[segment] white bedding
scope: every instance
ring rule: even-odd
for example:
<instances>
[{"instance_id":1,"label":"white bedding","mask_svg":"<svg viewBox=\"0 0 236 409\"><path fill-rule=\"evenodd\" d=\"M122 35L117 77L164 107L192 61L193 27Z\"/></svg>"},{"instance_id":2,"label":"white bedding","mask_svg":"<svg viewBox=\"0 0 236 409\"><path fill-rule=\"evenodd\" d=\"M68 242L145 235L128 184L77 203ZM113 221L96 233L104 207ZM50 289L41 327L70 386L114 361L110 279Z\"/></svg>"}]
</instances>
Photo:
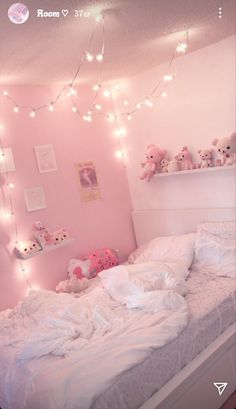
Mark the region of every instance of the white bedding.
<instances>
[{"instance_id":1,"label":"white bedding","mask_svg":"<svg viewBox=\"0 0 236 409\"><path fill-rule=\"evenodd\" d=\"M94 285L77 298L69 294L59 294L49 291L33 292L8 314L0 316L0 406L4 409L61 409L89 409L96 397L110 386L118 375L142 361L151 349L163 346L180 334L187 324L188 318L188 310L186 302L182 295L186 289L184 281L186 271L175 264L146 263L142 265L119 266L101 273L98 285Z\"/></svg>"}]
</instances>

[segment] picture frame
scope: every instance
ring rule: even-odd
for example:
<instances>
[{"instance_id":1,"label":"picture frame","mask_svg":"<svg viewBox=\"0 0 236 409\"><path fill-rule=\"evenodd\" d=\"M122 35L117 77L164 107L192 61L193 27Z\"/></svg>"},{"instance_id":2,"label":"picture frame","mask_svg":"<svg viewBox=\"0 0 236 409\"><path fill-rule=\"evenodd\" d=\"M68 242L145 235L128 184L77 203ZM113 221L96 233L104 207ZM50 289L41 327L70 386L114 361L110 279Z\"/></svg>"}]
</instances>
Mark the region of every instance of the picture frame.
<instances>
[{"instance_id":1,"label":"picture frame","mask_svg":"<svg viewBox=\"0 0 236 409\"><path fill-rule=\"evenodd\" d=\"M91 161L83 161L85 162L80 162L76 164L75 165L78 177L80 194L82 202L86 202L93 201L99 199L101 199L101 194L99 185L97 175L96 169L93 162Z\"/></svg>"},{"instance_id":2,"label":"picture frame","mask_svg":"<svg viewBox=\"0 0 236 409\"><path fill-rule=\"evenodd\" d=\"M16 169L13 154L11 147L7 147L5 148L1 148L0 151L0 173L11 172L16 171Z\"/></svg>"},{"instance_id":3,"label":"picture frame","mask_svg":"<svg viewBox=\"0 0 236 409\"><path fill-rule=\"evenodd\" d=\"M57 170L57 166L56 159L53 146L52 144L47 144L49 145L38 145L34 146L34 149L38 167L39 173L43 173L52 172Z\"/></svg>"},{"instance_id":4,"label":"picture frame","mask_svg":"<svg viewBox=\"0 0 236 409\"><path fill-rule=\"evenodd\" d=\"M24 198L26 206L27 211L30 212L39 210L44 209L47 207L44 191L43 187L36 187L32 188L24 189Z\"/></svg>"}]
</instances>

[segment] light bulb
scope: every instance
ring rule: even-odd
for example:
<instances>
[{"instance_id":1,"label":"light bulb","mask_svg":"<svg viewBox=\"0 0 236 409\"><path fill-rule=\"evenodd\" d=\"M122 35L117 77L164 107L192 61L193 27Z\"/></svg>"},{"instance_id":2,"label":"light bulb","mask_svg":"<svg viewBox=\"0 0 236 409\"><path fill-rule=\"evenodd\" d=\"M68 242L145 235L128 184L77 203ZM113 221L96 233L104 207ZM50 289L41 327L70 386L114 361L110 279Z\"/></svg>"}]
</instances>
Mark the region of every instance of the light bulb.
<instances>
[{"instance_id":1,"label":"light bulb","mask_svg":"<svg viewBox=\"0 0 236 409\"><path fill-rule=\"evenodd\" d=\"M99 62L101 62L103 59L103 54L99 53L101 54L97 54L96 56L96 60Z\"/></svg>"},{"instance_id":2,"label":"light bulb","mask_svg":"<svg viewBox=\"0 0 236 409\"><path fill-rule=\"evenodd\" d=\"M137 103L136 106L137 109L141 109L141 103Z\"/></svg>"},{"instance_id":3,"label":"light bulb","mask_svg":"<svg viewBox=\"0 0 236 409\"><path fill-rule=\"evenodd\" d=\"M1 123L0 125L0 130L1 132L4 128L4 127Z\"/></svg>"},{"instance_id":4,"label":"light bulb","mask_svg":"<svg viewBox=\"0 0 236 409\"><path fill-rule=\"evenodd\" d=\"M49 111L53 112L55 108L54 109L54 104L52 103L50 103L50 105L48 109L49 109Z\"/></svg>"},{"instance_id":5,"label":"light bulb","mask_svg":"<svg viewBox=\"0 0 236 409\"><path fill-rule=\"evenodd\" d=\"M5 96L8 96L8 93L5 89L2 94Z\"/></svg>"},{"instance_id":6,"label":"light bulb","mask_svg":"<svg viewBox=\"0 0 236 409\"><path fill-rule=\"evenodd\" d=\"M108 116L107 114L107 119L112 122L113 120L114 122L115 116L113 114L109 114Z\"/></svg>"},{"instance_id":7,"label":"light bulb","mask_svg":"<svg viewBox=\"0 0 236 409\"><path fill-rule=\"evenodd\" d=\"M35 118L36 114L35 110L32 110L29 115L33 118L34 116Z\"/></svg>"},{"instance_id":8,"label":"light bulb","mask_svg":"<svg viewBox=\"0 0 236 409\"><path fill-rule=\"evenodd\" d=\"M17 113L19 112L19 107L17 106L16 105L13 109L14 112Z\"/></svg>"},{"instance_id":9,"label":"light bulb","mask_svg":"<svg viewBox=\"0 0 236 409\"><path fill-rule=\"evenodd\" d=\"M177 52L181 53L185 53L187 49L187 44L183 42L182 42L180 43L179 43L176 49Z\"/></svg>"},{"instance_id":10,"label":"light bulb","mask_svg":"<svg viewBox=\"0 0 236 409\"><path fill-rule=\"evenodd\" d=\"M126 101L125 99L123 103L126 107L129 103L129 102L126 98Z\"/></svg>"},{"instance_id":11,"label":"light bulb","mask_svg":"<svg viewBox=\"0 0 236 409\"><path fill-rule=\"evenodd\" d=\"M96 91L98 91L101 86L102 85L97 84L93 86L93 90Z\"/></svg>"},{"instance_id":12,"label":"light bulb","mask_svg":"<svg viewBox=\"0 0 236 409\"><path fill-rule=\"evenodd\" d=\"M97 110L101 110L102 106L99 104L95 104L95 107Z\"/></svg>"},{"instance_id":13,"label":"light bulb","mask_svg":"<svg viewBox=\"0 0 236 409\"><path fill-rule=\"evenodd\" d=\"M72 84L70 84L69 89L67 93L67 96L74 96L72 95L76 96L77 95L77 91L74 89Z\"/></svg>"},{"instance_id":14,"label":"light bulb","mask_svg":"<svg viewBox=\"0 0 236 409\"><path fill-rule=\"evenodd\" d=\"M75 106L73 106L72 109L73 112L77 112L77 107Z\"/></svg>"},{"instance_id":15,"label":"light bulb","mask_svg":"<svg viewBox=\"0 0 236 409\"><path fill-rule=\"evenodd\" d=\"M167 93L166 92L162 92L161 95L163 98L167 97Z\"/></svg>"},{"instance_id":16,"label":"light bulb","mask_svg":"<svg viewBox=\"0 0 236 409\"><path fill-rule=\"evenodd\" d=\"M5 211L4 210L1 214L1 218L5 220L6 220L10 219L13 214L9 212Z\"/></svg>"},{"instance_id":17,"label":"light bulb","mask_svg":"<svg viewBox=\"0 0 236 409\"><path fill-rule=\"evenodd\" d=\"M104 97L109 98L111 94L109 90L107 89L105 89L103 93Z\"/></svg>"},{"instance_id":18,"label":"light bulb","mask_svg":"<svg viewBox=\"0 0 236 409\"><path fill-rule=\"evenodd\" d=\"M150 101L148 97L145 99L145 104L150 107L154 106L153 105L152 101Z\"/></svg>"},{"instance_id":19,"label":"light bulb","mask_svg":"<svg viewBox=\"0 0 236 409\"><path fill-rule=\"evenodd\" d=\"M88 115L87 117L87 121L90 122L92 121L92 119L91 115Z\"/></svg>"},{"instance_id":20,"label":"light bulb","mask_svg":"<svg viewBox=\"0 0 236 409\"><path fill-rule=\"evenodd\" d=\"M114 89L116 90L114 91L119 91L120 90L120 86L118 85L119 84L115 85Z\"/></svg>"},{"instance_id":21,"label":"light bulb","mask_svg":"<svg viewBox=\"0 0 236 409\"><path fill-rule=\"evenodd\" d=\"M128 114L127 117L128 120L131 120L132 118L130 114Z\"/></svg>"},{"instance_id":22,"label":"light bulb","mask_svg":"<svg viewBox=\"0 0 236 409\"><path fill-rule=\"evenodd\" d=\"M95 21L98 23L102 21L103 19L103 15L102 14L98 14L95 18Z\"/></svg>"},{"instance_id":23,"label":"light bulb","mask_svg":"<svg viewBox=\"0 0 236 409\"><path fill-rule=\"evenodd\" d=\"M92 62L94 59L94 57L91 53L87 52L86 54L86 58L88 62Z\"/></svg>"},{"instance_id":24,"label":"light bulb","mask_svg":"<svg viewBox=\"0 0 236 409\"><path fill-rule=\"evenodd\" d=\"M12 183L8 183L8 187L12 189L14 189L15 185Z\"/></svg>"},{"instance_id":25,"label":"light bulb","mask_svg":"<svg viewBox=\"0 0 236 409\"><path fill-rule=\"evenodd\" d=\"M120 128L116 130L115 133L117 137L122 137L126 135L126 130L124 128Z\"/></svg>"},{"instance_id":26,"label":"light bulb","mask_svg":"<svg viewBox=\"0 0 236 409\"><path fill-rule=\"evenodd\" d=\"M169 81L173 80L173 75L169 74L165 74L163 78L165 81Z\"/></svg>"},{"instance_id":27,"label":"light bulb","mask_svg":"<svg viewBox=\"0 0 236 409\"><path fill-rule=\"evenodd\" d=\"M120 159L125 157L126 155L125 151L119 150L117 151L116 152L116 157Z\"/></svg>"}]
</instances>

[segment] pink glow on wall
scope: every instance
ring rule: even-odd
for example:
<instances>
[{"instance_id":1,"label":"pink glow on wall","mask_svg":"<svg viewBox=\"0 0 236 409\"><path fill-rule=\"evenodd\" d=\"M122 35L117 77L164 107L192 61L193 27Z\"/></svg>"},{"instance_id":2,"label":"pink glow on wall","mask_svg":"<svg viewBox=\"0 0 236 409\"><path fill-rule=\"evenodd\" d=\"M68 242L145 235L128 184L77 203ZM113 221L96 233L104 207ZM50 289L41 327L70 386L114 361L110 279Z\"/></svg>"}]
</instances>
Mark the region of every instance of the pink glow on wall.
<instances>
[{"instance_id":1,"label":"pink glow on wall","mask_svg":"<svg viewBox=\"0 0 236 409\"><path fill-rule=\"evenodd\" d=\"M107 246L119 249L121 261L125 259L130 251L134 248L135 244L130 215L131 205L125 168L120 161L115 158L114 153L118 147L117 139L113 137L114 126L99 118L92 123L85 122L71 111L72 104L65 95L52 113L46 109L39 112L35 118L29 118L28 111L13 113L10 101L1 101L2 108L0 122L4 124L5 128L2 139L5 146L11 146L14 156L17 171L10 173L10 179L15 185L14 194L15 213L19 230L19 238L25 241L29 238L34 221L41 220L53 231L61 227L68 229L75 240L72 244L26 261L24 266L30 269L29 278L32 284L41 288L54 289L58 281L66 278L66 268L69 258L78 257L96 248ZM12 254L15 236L13 223L9 220L0 224L0 309L11 307L26 293L27 289L25 281L22 277L18 262ZM86 160L92 160L95 164L101 192L101 199L85 203L81 202L79 191L79 185L74 164ZM23 105L33 106L47 103L59 91L48 87L32 87L6 87L10 94ZM50 173L39 173L34 153L34 145L53 144L57 162L58 170ZM24 201L23 189L42 186L45 192L47 208L33 212L27 212ZM88 90L80 90L80 105L86 109L86 97Z\"/></svg>"}]
</instances>

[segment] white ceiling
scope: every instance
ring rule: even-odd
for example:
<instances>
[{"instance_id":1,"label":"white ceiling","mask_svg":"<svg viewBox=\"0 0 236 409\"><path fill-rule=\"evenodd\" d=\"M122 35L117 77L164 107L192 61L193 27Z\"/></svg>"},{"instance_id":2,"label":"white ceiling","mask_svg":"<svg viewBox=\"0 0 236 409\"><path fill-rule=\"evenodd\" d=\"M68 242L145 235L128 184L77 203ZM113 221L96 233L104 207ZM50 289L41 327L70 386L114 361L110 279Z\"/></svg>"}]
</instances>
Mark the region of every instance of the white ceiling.
<instances>
[{"instance_id":1,"label":"white ceiling","mask_svg":"<svg viewBox=\"0 0 236 409\"><path fill-rule=\"evenodd\" d=\"M31 84L68 83L74 74L78 65L81 53L85 50L90 35L96 25L94 17L74 18L74 9L87 10L93 13L102 11L105 19L105 56L103 68L103 80L107 80L130 76L169 60L178 41L183 40L185 32L189 27L189 52L218 41L230 35L235 33L235 0L109 0L105 1L99 0L21 0L30 9L30 18L25 24L17 25L10 22L7 16L7 10L14 1L1 0L0 23L1 34L0 39L0 84ZM37 7L47 11L67 9L71 12L67 17L45 19L36 17ZM97 63L87 63L81 68L80 81L85 82L92 81L97 71ZM98 50L101 43L101 36L98 29L94 44L94 51ZM218 7L222 7L222 19L218 17Z\"/></svg>"}]
</instances>

